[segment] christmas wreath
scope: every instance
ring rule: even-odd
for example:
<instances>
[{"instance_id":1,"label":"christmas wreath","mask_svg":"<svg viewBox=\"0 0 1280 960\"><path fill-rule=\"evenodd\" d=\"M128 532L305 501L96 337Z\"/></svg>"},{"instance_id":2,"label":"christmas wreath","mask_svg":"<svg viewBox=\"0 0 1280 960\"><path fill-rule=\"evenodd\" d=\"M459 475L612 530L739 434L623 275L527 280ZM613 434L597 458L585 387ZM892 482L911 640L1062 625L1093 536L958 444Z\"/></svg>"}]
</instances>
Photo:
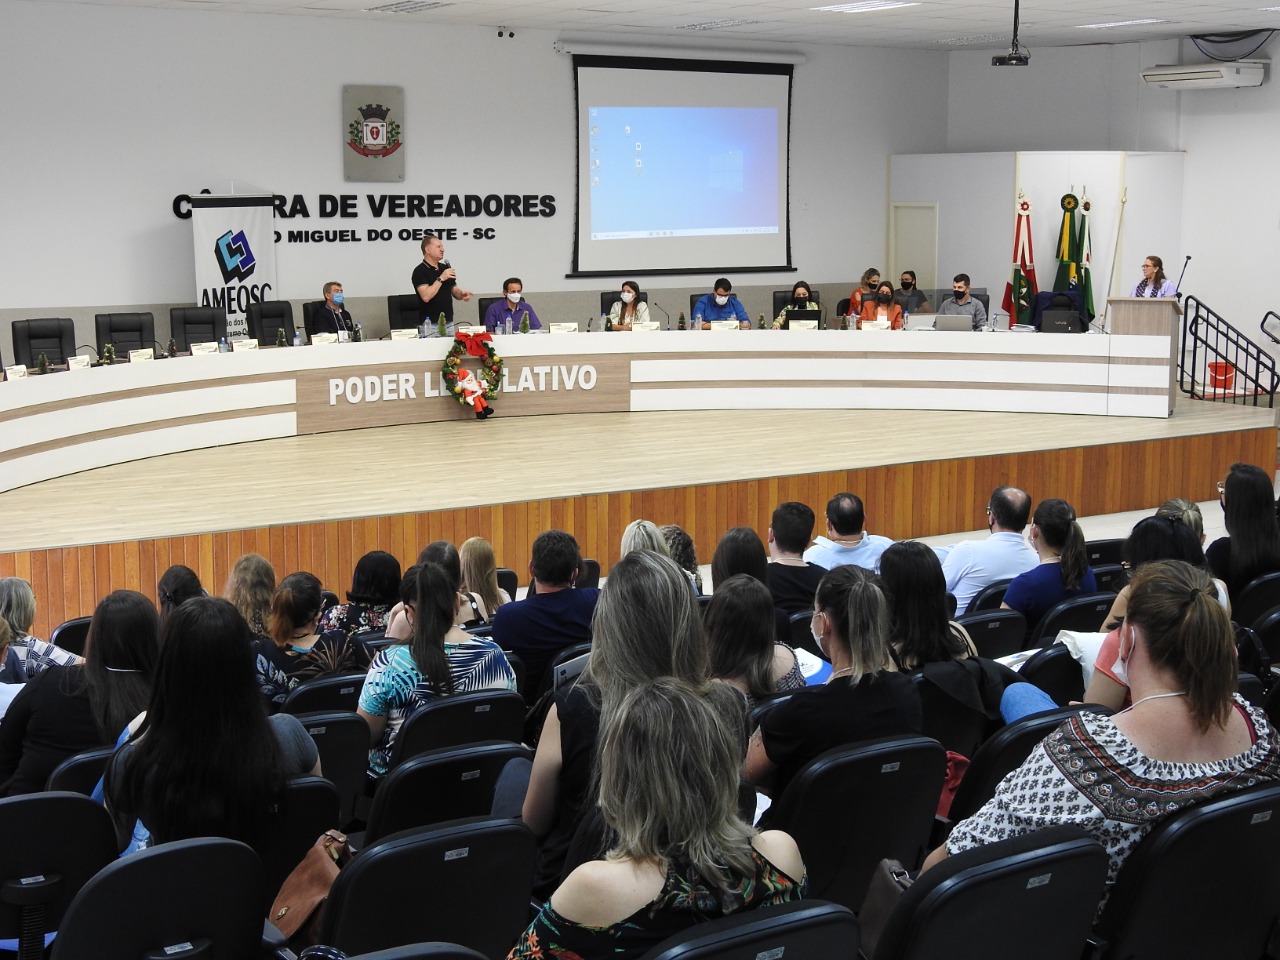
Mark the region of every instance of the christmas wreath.
<instances>
[{"instance_id":1,"label":"christmas wreath","mask_svg":"<svg viewBox=\"0 0 1280 960\"><path fill-rule=\"evenodd\" d=\"M462 357L467 356L479 357L482 362L479 379L483 385L483 397L488 400L495 399L501 387L504 363L493 347L491 335L486 332L475 334L464 332L455 335L454 343L444 359L441 378L449 392L463 405L469 402L468 395L459 382L464 374L460 372Z\"/></svg>"}]
</instances>

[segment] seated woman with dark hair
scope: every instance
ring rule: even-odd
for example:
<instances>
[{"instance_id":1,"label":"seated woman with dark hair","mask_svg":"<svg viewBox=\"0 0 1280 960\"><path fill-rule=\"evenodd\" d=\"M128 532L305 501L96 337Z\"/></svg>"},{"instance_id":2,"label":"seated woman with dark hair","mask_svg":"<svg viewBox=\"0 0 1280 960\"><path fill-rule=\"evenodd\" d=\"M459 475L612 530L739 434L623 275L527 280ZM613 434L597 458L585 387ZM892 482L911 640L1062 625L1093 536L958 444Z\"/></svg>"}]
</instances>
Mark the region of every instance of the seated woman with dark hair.
<instances>
[{"instance_id":1,"label":"seated woman with dark hair","mask_svg":"<svg viewBox=\"0 0 1280 960\"><path fill-rule=\"evenodd\" d=\"M946 842L925 861L925 871L948 855L1057 824L1078 825L1100 842L1110 855L1107 893L1129 854L1154 825L1177 809L1263 781L1280 779L1280 744L1265 715L1235 694L1237 671L1233 631L1206 572L1179 561L1157 561L1144 565L1133 578L1126 619L1121 631L1121 651L1134 697L1132 706L1113 717L1084 712L1065 721L1031 753L1027 760L1001 782L993 798L971 818L956 825Z\"/></svg>"},{"instance_id":2,"label":"seated woman with dark hair","mask_svg":"<svg viewBox=\"0 0 1280 960\"><path fill-rule=\"evenodd\" d=\"M321 616L322 594L320 581L309 572L296 572L283 579L273 598L269 621L270 639L253 641L253 649L259 685L273 712L282 706L289 691L302 681L319 677L368 670L373 654L363 641L340 630L321 631L318 625Z\"/></svg>"},{"instance_id":3,"label":"seated woman with dark hair","mask_svg":"<svg viewBox=\"0 0 1280 960\"><path fill-rule=\"evenodd\" d=\"M455 592L461 592L464 603L458 607L457 625L465 628L488 624L496 611L490 610L477 593L463 590L461 554L450 542L441 540L430 543L421 551L415 563L418 568L426 564L434 564L442 568L448 576ZM389 639L406 641L411 637L413 630L408 620L403 599L391 609L385 635Z\"/></svg>"},{"instance_id":4,"label":"seated woman with dark hair","mask_svg":"<svg viewBox=\"0 0 1280 960\"><path fill-rule=\"evenodd\" d=\"M414 601L406 605L406 616L413 632L410 640L389 645L375 655L360 696L358 712L369 723L371 734L369 775L381 778L387 771L395 740L405 722L422 706L442 696L484 690L516 690L515 676L500 647L490 640L472 636L455 625L464 599L456 590L456 581L440 565L428 563L416 568Z\"/></svg>"},{"instance_id":5,"label":"seated woman with dark hair","mask_svg":"<svg viewBox=\"0 0 1280 960\"><path fill-rule=\"evenodd\" d=\"M1035 509L1030 530L1030 541L1040 560L1037 566L1013 579L1006 591L1001 608L1021 611L1026 621L1029 639L1044 617L1058 602L1083 593L1092 593L1097 589L1093 571L1088 565L1083 534L1071 505L1062 499L1049 499L1041 502Z\"/></svg>"},{"instance_id":6,"label":"seated woman with dark hair","mask_svg":"<svg viewBox=\"0 0 1280 960\"><path fill-rule=\"evenodd\" d=\"M793 777L808 763L828 749L881 736L920 734L923 721L920 697L912 681L894 669L887 645L888 607L873 574L855 565L843 565L827 573L819 584L811 628L819 647L830 660L833 671L825 684L799 691L766 713L751 739L742 777L770 796L780 796Z\"/></svg>"},{"instance_id":7,"label":"seated woman with dark hair","mask_svg":"<svg viewBox=\"0 0 1280 960\"><path fill-rule=\"evenodd\" d=\"M737 814L737 775L742 749L737 698L722 686L663 677L642 682L604 710L600 732L598 803L604 822L614 839L606 858L579 865L560 885L509 954L508 960L633 960L661 941L704 920L803 899L806 892L805 866L793 838L779 830L758 833Z\"/></svg>"},{"instance_id":8,"label":"seated woman with dark hair","mask_svg":"<svg viewBox=\"0 0 1280 960\"><path fill-rule=\"evenodd\" d=\"M256 682L249 626L231 603L220 598L200 597L187 601L173 611L163 627L161 648L147 711L136 733L119 749L106 769L105 798L123 844L136 820L156 843L205 836L228 837L262 850L285 778L304 773L320 774L317 748L301 722L286 713L268 717Z\"/></svg>"},{"instance_id":9,"label":"seated woman with dark hair","mask_svg":"<svg viewBox=\"0 0 1280 960\"><path fill-rule=\"evenodd\" d=\"M801 689L806 685L794 652L788 645L775 641L773 600L768 588L747 574L737 574L720 584L706 610L704 620L710 654L710 675L738 689L746 696L749 706L758 699L777 692Z\"/></svg>"},{"instance_id":10,"label":"seated woman with dark hair","mask_svg":"<svg viewBox=\"0 0 1280 960\"><path fill-rule=\"evenodd\" d=\"M946 584L940 561L932 549L916 541L905 541L892 544L880 558L880 579L888 603L890 651L899 669L912 672L927 663L967 659L978 655L965 628L950 619L946 605Z\"/></svg>"},{"instance_id":11,"label":"seated woman with dark hair","mask_svg":"<svg viewBox=\"0 0 1280 960\"><path fill-rule=\"evenodd\" d=\"M322 633L331 630L339 630L350 636L367 631L385 630L392 607L397 603L401 571L399 561L391 554L384 551L372 551L362 556L355 567L351 588L347 593L347 602L333 605L322 613L318 629Z\"/></svg>"},{"instance_id":12,"label":"seated woman with dark hair","mask_svg":"<svg viewBox=\"0 0 1280 960\"><path fill-rule=\"evenodd\" d=\"M185 565L178 564L169 567L161 577L157 586L157 594L159 611L162 622L166 620L173 610L189 599L207 595L197 574Z\"/></svg>"},{"instance_id":13,"label":"seated woman with dark hair","mask_svg":"<svg viewBox=\"0 0 1280 960\"><path fill-rule=\"evenodd\" d=\"M41 791L54 767L75 754L112 744L131 719L146 707L159 645L159 618L152 602L138 592L120 590L109 595L98 603L90 624L83 663L49 668L22 687L0 723L0 797Z\"/></svg>"},{"instance_id":14,"label":"seated woman with dark hair","mask_svg":"<svg viewBox=\"0 0 1280 960\"><path fill-rule=\"evenodd\" d=\"M1275 494L1271 476L1261 468L1250 464L1236 463L1231 466L1225 481L1218 485L1227 536L1214 540L1205 552L1206 560L1214 576L1225 582L1232 599L1236 601L1250 581L1265 574L1280 571L1280 527L1277 523Z\"/></svg>"}]
</instances>

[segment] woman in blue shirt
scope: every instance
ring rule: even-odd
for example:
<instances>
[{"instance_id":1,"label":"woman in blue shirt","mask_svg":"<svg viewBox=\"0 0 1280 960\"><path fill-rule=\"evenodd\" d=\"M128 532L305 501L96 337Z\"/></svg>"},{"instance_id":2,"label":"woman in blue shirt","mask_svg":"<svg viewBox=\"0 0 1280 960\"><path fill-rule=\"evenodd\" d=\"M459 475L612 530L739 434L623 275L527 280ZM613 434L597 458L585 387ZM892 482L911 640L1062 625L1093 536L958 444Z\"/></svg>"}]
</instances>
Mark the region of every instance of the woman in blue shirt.
<instances>
[{"instance_id":1,"label":"woman in blue shirt","mask_svg":"<svg viewBox=\"0 0 1280 960\"><path fill-rule=\"evenodd\" d=\"M1041 502L1034 511L1030 533L1031 544L1039 556L1039 565L1014 578L1005 594L1002 608L1019 610L1025 617L1030 638L1046 613L1062 600L1097 589L1094 575L1087 562L1084 537L1073 508L1065 500L1052 499Z\"/></svg>"}]
</instances>

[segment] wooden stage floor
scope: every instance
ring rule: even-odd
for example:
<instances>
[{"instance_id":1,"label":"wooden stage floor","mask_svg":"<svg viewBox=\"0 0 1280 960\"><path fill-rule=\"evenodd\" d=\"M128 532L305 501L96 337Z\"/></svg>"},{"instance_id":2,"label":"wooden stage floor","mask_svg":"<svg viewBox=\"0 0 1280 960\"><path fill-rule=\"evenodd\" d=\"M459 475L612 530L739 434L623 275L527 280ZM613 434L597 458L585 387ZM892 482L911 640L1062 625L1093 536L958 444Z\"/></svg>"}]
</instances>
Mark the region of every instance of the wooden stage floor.
<instances>
[{"instance_id":1,"label":"wooden stage floor","mask_svg":"<svg viewBox=\"0 0 1280 960\"><path fill-rule=\"evenodd\" d=\"M848 488L866 499L870 530L900 539L975 528L991 488L1006 481L1026 487L1035 499L1061 495L1083 515L1146 508L1174 495L1207 500L1231 461L1242 460L1273 468L1276 445L1276 412L1180 399L1169 420L1038 414L843 410L587 414L436 423L269 440L166 456L63 477L0 494L4 523L0 575L26 576L36 585L44 624L91 611L95 599L114 587L132 587L154 596L155 577L172 562L194 567L211 591L219 590L235 557L251 549L269 556L280 574L309 568L341 594L355 559L367 549L388 549L407 564L431 539L484 535L493 541L501 564L525 571L528 545L540 530L555 526L570 530L606 567L615 557L622 527L636 517L681 524L693 534L705 563L724 529L750 525L764 535L773 506L786 498L807 501L819 515L829 495Z\"/></svg>"}]
</instances>

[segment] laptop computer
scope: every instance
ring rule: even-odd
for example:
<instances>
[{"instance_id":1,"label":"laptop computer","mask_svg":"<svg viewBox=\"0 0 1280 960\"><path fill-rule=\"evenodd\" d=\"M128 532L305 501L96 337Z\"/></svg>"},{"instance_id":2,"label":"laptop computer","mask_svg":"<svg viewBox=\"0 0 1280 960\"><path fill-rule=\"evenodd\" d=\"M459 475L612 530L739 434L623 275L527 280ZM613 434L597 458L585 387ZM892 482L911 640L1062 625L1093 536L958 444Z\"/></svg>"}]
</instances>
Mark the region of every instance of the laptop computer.
<instances>
[{"instance_id":1,"label":"laptop computer","mask_svg":"<svg viewBox=\"0 0 1280 960\"><path fill-rule=\"evenodd\" d=\"M817 329L809 323L821 325L822 315L822 310L795 309L784 312L781 329L792 329L793 322L800 322L803 326L797 326L796 329Z\"/></svg>"},{"instance_id":2,"label":"laptop computer","mask_svg":"<svg viewBox=\"0 0 1280 960\"><path fill-rule=\"evenodd\" d=\"M1040 333L1082 333L1082 327L1079 315L1073 311L1046 310L1041 316Z\"/></svg>"},{"instance_id":3,"label":"laptop computer","mask_svg":"<svg viewBox=\"0 0 1280 960\"><path fill-rule=\"evenodd\" d=\"M930 329L934 329L935 321L938 315L933 313L912 313L907 315L906 320L906 330Z\"/></svg>"},{"instance_id":4,"label":"laptop computer","mask_svg":"<svg viewBox=\"0 0 1280 960\"><path fill-rule=\"evenodd\" d=\"M968 315L936 315L934 329L942 331L958 331L973 332L973 319Z\"/></svg>"}]
</instances>

